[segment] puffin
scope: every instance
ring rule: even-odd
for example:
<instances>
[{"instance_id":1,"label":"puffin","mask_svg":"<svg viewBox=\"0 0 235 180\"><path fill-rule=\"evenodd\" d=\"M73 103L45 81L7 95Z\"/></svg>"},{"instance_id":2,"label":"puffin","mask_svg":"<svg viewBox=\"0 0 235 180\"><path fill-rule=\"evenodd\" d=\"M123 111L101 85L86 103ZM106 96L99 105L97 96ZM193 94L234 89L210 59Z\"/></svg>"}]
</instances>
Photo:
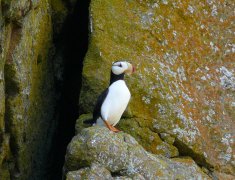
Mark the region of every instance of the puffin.
<instances>
[{"instance_id":1,"label":"puffin","mask_svg":"<svg viewBox=\"0 0 235 180\"><path fill-rule=\"evenodd\" d=\"M124 112L130 100L131 96L131 94L124 80L125 73L126 74L131 75L135 70L135 67L127 61L124 61L120 60L122 61L117 61L112 64L111 71L109 87L104 90L99 96L93 111L93 123L94 123L100 126L107 126L108 129L114 132L118 132L121 131L114 127L120 120L122 115Z\"/></svg>"}]
</instances>

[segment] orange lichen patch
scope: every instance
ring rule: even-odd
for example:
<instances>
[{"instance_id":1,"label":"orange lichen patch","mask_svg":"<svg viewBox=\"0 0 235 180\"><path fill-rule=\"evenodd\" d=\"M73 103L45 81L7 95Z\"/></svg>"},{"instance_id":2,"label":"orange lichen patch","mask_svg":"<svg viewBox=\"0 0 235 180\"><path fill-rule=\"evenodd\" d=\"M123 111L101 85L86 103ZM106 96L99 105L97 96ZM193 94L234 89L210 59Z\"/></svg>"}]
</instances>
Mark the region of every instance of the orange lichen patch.
<instances>
[{"instance_id":1,"label":"orange lichen patch","mask_svg":"<svg viewBox=\"0 0 235 180\"><path fill-rule=\"evenodd\" d=\"M127 59L137 65L137 72L126 79L132 95L127 115L149 120L153 122L142 129L148 128L160 133L164 132L176 137L187 146L196 154L203 156L208 163L223 169L224 166L231 167L232 157L230 152L232 147L230 142L232 129L231 125L234 114L232 104L235 100L232 88L231 79L234 74L234 41L231 29L234 16L231 12L231 6L223 1L209 2L187 1L182 2L160 1L125 1L109 0L102 1L96 0L91 3L92 24L91 43L85 62L83 76L87 85L82 91L82 98L87 100L82 102L81 107L92 107L93 103L88 97L94 93L98 94L98 90L93 88L104 86L108 82L110 63L118 59ZM87 91L87 87L92 88L92 92ZM140 132L139 137L146 137ZM93 74L89 69L95 69ZM85 112L92 111L86 108Z\"/></svg>"}]
</instances>

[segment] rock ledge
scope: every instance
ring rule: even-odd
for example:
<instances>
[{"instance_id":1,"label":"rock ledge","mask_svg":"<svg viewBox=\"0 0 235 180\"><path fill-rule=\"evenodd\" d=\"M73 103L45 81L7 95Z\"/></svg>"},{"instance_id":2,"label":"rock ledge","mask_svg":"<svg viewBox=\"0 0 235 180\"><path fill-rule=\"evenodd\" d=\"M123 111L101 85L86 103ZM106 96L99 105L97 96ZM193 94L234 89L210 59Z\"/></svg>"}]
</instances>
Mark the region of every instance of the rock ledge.
<instances>
[{"instance_id":1,"label":"rock ledge","mask_svg":"<svg viewBox=\"0 0 235 180\"><path fill-rule=\"evenodd\" d=\"M133 137L123 132L117 133L110 132L107 128L94 126L82 130L81 133L74 137L68 147L66 157L64 168L64 173L68 180L83 179L92 179L90 178L100 179L155 179L156 177L160 179L211 179L208 175L203 172L192 159L187 157L183 158L177 158L169 159L165 157L157 155L154 155L148 152L141 146L138 143Z\"/></svg>"}]
</instances>

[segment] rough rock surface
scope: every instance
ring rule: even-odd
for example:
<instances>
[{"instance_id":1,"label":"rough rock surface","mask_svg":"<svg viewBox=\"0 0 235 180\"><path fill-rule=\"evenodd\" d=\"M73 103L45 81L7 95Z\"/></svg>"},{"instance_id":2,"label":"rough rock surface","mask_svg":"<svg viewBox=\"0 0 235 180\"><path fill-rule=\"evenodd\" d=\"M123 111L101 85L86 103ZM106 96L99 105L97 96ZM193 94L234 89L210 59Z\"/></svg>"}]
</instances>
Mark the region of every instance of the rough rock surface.
<instances>
[{"instance_id":1,"label":"rough rock surface","mask_svg":"<svg viewBox=\"0 0 235 180\"><path fill-rule=\"evenodd\" d=\"M51 56L53 51L52 37L59 31L67 13L67 9L61 0L45 0L41 1L37 0L32 1L30 0L0 0L0 179L6 180L11 179L42 179L41 176L47 167L47 158L51 143L52 135L55 129L54 108L55 101L53 61Z\"/></svg>"},{"instance_id":2,"label":"rough rock surface","mask_svg":"<svg viewBox=\"0 0 235 180\"><path fill-rule=\"evenodd\" d=\"M83 129L80 134L74 137L68 147L66 157L64 169L65 174L67 173L67 180L84 179L92 179L92 177L95 179L116 179L157 179L210 179L210 177L203 172L191 158L177 158L169 159L160 155L154 155L144 150L132 136L122 132L118 133L114 133L103 127L94 126L89 128Z\"/></svg>"},{"instance_id":3,"label":"rough rock surface","mask_svg":"<svg viewBox=\"0 0 235 180\"><path fill-rule=\"evenodd\" d=\"M173 144L175 139L169 136L165 135L165 137L163 137L159 136L156 132L152 131L147 127L145 127L146 124L141 125L141 119L139 118L131 118L127 119L123 119L121 125L122 130L123 130L128 133L135 137L135 138L146 150L155 154L159 154L163 155L167 157L174 157L179 156L179 154L178 150L175 146L171 145ZM92 118L92 114L82 114L76 122L76 127L75 125L76 133L76 134L80 132L81 132L81 130L90 126L90 125L83 122Z\"/></svg>"},{"instance_id":4,"label":"rough rock surface","mask_svg":"<svg viewBox=\"0 0 235 180\"><path fill-rule=\"evenodd\" d=\"M169 145L161 146L169 150L168 156L174 156L176 147L180 154L191 156L197 163L210 169L231 175L235 175L234 145L235 97L235 71L234 54L235 50L234 41L234 12L235 4L232 0L184 1L158 0L154 1L140 0L92 0L90 8L90 28L91 32L89 49L85 59L83 73L83 84L80 101L81 113L90 113L100 92L108 86L111 63L118 59L127 59L138 67L135 75L125 78L132 94L132 99L124 120L119 124L120 128L131 133L137 139L142 139L145 148L155 153L162 153L161 149L156 149L156 141Z\"/></svg>"},{"instance_id":5,"label":"rough rock surface","mask_svg":"<svg viewBox=\"0 0 235 180\"><path fill-rule=\"evenodd\" d=\"M72 180L87 179L104 180L116 180L114 179L121 180L128 180L132 179L126 176L118 176L112 177L112 174L107 169L102 166L98 164L93 163L90 168L83 168L77 171L71 171L67 173L66 180ZM142 179L144 180L143 176L137 173L133 178L137 179L137 178L141 180Z\"/></svg>"}]
</instances>

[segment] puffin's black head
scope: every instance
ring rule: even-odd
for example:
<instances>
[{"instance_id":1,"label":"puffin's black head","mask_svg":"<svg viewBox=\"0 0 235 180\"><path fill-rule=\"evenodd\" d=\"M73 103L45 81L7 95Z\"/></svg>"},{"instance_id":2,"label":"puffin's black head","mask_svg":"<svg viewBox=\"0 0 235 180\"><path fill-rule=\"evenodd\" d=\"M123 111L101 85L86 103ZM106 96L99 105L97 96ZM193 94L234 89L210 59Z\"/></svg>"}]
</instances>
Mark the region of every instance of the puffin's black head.
<instances>
[{"instance_id":1,"label":"puffin's black head","mask_svg":"<svg viewBox=\"0 0 235 180\"><path fill-rule=\"evenodd\" d=\"M129 63L125 61L117 61L113 63L112 66L112 73L116 75L125 74L125 73L128 74L132 74L135 70L134 66L133 66Z\"/></svg>"},{"instance_id":2,"label":"puffin's black head","mask_svg":"<svg viewBox=\"0 0 235 180\"><path fill-rule=\"evenodd\" d=\"M112 64L111 73L110 84L112 84L114 82L118 80L122 80L124 79L124 75L127 74L132 74L135 70L134 66L133 66L129 63L125 61L117 61Z\"/></svg>"}]
</instances>

